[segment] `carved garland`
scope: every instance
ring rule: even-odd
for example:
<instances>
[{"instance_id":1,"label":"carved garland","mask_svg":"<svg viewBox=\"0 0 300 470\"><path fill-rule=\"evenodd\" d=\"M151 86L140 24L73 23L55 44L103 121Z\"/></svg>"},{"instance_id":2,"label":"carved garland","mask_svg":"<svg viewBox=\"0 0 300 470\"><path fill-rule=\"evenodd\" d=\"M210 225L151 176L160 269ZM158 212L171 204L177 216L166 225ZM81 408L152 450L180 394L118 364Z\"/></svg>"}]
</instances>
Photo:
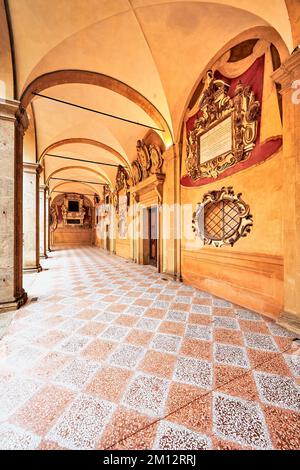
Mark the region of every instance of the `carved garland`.
<instances>
[{"instance_id":1,"label":"carved garland","mask_svg":"<svg viewBox=\"0 0 300 470\"><path fill-rule=\"evenodd\" d=\"M236 87L234 94L232 98L228 97L228 92L230 85L221 80L215 79L212 70L207 72L206 81L199 102L199 116L195 121L193 128L188 134L187 139L187 149L186 166L188 174L192 179L196 179L206 177L211 177L215 178L228 168L247 158L254 147L257 134L257 121L260 110L260 103L254 99L255 97L249 86L243 86L240 82ZM231 115L232 141L232 150L223 154L219 155L205 162L201 163L201 156L200 139L204 134Z\"/></svg>"},{"instance_id":2,"label":"carved garland","mask_svg":"<svg viewBox=\"0 0 300 470\"><path fill-rule=\"evenodd\" d=\"M160 174L163 163L162 153L159 147L155 145L151 144L148 147L143 140L138 140L136 148L137 150L137 159L132 162L133 184L135 185L152 174Z\"/></svg>"},{"instance_id":3,"label":"carved garland","mask_svg":"<svg viewBox=\"0 0 300 470\"><path fill-rule=\"evenodd\" d=\"M210 191L204 195L202 203L198 204L192 220L193 230L197 236L203 240L205 244L220 247L224 245L229 245L233 246L241 237L245 237L250 233L253 222L253 217L250 213L250 207L241 198L241 193L235 195L232 187L222 187L221 190Z\"/></svg>"},{"instance_id":4,"label":"carved garland","mask_svg":"<svg viewBox=\"0 0 300 470\"><path fill-rule=\"evenodd\" d=\"M117 212L119 211L119 192L124 189L126 193L128 192L130 184L130 177L128 173L125 168L120 165L118 167L116 178L115 188L111 195L112 201L113 206L115 207Z\"/></svg>"},{"instance_id":5,"label":"carved garland","mask_svg":"<svg viewBox=\"0 0 300 470\"><path fill-rule=\"evenodd\" d=\"M116 179L115 189L117 193L123 189L127 190L129 187L129 176L125 168L120 165L119 164L117 172Z\"/></svg>"}]
</instances>

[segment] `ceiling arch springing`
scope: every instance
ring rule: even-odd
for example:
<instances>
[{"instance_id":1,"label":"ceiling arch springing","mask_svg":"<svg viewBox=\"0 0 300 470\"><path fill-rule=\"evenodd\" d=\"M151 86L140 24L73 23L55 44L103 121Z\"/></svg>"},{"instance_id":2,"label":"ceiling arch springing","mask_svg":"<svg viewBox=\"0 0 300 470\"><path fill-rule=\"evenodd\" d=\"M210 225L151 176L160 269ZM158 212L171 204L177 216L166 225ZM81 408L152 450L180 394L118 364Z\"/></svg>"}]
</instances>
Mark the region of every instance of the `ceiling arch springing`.
<instances>
[{"instance_id":1,"label":"ceiling arch springing","mask_svg":"<svg viewBox=\"0 0 300 470\"><path fill-rule=\"evenodd\" d=\"M246 31L256 28L273 28L282 39L291 53L293 48L291 27L285 0L279 0L205 0L54 0L50 2L43 0L7 0L10 13L15 49L16 88L24 108L33 101L35 110L37 154L40 155L55 142L82 137L101 142L115 151L129 164L136 156L136 141L144 137L146 131L133 124L120 122L106 117L96 118L86 111L66 108L62 104L42 103L43 98L33 98L33 93L46 92L49 96L124 117L164 129L160 136L167 148L178 140L180 125L187 100L205 65L231 40ZM86 151L75 141L72 155L85 155ZM52 163L46 162L46 172L52 170ZM114 180L114 173L109 173L110 181Z\"/></svg>"}]
</instances>

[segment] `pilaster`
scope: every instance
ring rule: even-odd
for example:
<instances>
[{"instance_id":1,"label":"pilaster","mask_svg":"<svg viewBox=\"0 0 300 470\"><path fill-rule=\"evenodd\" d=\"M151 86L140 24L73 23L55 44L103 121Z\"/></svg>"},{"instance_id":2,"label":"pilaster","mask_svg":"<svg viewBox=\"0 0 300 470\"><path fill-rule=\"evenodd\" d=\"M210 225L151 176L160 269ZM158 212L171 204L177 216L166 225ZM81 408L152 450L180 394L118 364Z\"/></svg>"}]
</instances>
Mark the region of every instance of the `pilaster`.
<instances>
[{"instance_id":1,"label":"pilaster","mask_svg":"<svg viewBox=\"0 0 300 470\"><path fill-rule=\"evenodd\" d=\"M282 85L281 93L283 100L283 175L284 179L283 188L284 210L283 216L284 220L283 246L284 264L284 310L282 314L279 318L279 323L300 334L300 98L300 92L296 93L296 81L300 79L300 49L290 56L290 57L273 75L274 81Z\"/></svg>"},{"instance_id":2,"label":"pilaster","mask_svg":"<svg viewBox=\"0 0 300 470\"><path fill-rule=\"evenodd\" d=\"M47 230L46 221L47 210L46 209L46 195L48 190L48 186L44 184L40 184L39 189L39 247L40 259L43 259L48 258L47 253L47 244L46 246L47 241L46 230Z\"/></svg>"},{"instance_id":3,"label":"pilaster","mask_svg":"<svg viewBox=\"0 0 300 470\"><path fill-rule=\"evenodd\" d=\"M23 165L23 268L24 272L38 272L42 270L39 260L40 255L39 250L39 190L38 192L39 184L39 177L42 167L36 163L29 163L25 162Z\"/></svg>"},{"instance_id":4,"label":"pilaster","mask_svg":"<svg viewBox=\"0 0 300 470\"><path fill-rule=\"evenodd\" d=\"M20 105L19 101L5 100L0 98L0 149L1 163L0 186L0 215L1 219L0 228L0 313L4 311L17 309L27 301L27 295L22 286L22 262L23 242L22 238L23 170L23 140L24 134L28 126L28 120L26 112Z\"/></svg>"}]
</instances>

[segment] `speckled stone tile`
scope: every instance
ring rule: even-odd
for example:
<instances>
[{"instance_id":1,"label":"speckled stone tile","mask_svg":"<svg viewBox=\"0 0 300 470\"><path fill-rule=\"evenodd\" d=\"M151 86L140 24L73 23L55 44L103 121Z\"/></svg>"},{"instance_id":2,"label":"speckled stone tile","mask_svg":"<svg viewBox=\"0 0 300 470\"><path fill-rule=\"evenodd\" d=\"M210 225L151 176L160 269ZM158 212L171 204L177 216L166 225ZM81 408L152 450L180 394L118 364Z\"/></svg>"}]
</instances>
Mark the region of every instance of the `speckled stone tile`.
<instances>
[{"instance_id":1,"label":"speckled stone tile","mask_svg":"<svg viewBox=\"0 0 300 470\"><path fill-rule=\"evenodd\" d=\"M0 419L4 419L8 418L11 414L21 406L41 387L41 383L33 378L28 378L20 376L8 376L7 380L1 380L0 385Z\"/></svg>"},{"instance_id":2,"label":"speckled stone tile","mask_svg":"<svg viewBox=\"0 0 300 470\"><path fill-rule=\"evenodd\" d=\"M189 356L200 359L204 359L211 362L212 360L212 345L209 341L205 341L192 338L184 338L181 345L180 354L184 356Z\"/></svg>"},{"instance_id":3,"label":"speckled stone tile","mask_svg":"<svg viewBox=\"0 0 300 470\"><path fill-rule=\"evenodd\" d=\"M237 442L238 444L250 446L257 449L271 449L272 447L264 417L259 405L250 401L232 397L221 393L214 393L213 404L213 432L219 437L231 441Z\"/></svg>"},{"instance_id":4,"label":"speckled stone tile","mask_svg":"<svg viewBox=\"0 0 300 470\"><path fill-rule=\"evenodd\" d=\"M246 332L244 334L245 339L245 343L247 347L261 350L272 351L277 351L278 349L276 345L276 344L271 336L258 333Z\"/></svg>"},{"instance_id":5,"label":"speckled stone tile","mask_svg":"<svg viewBox=\"0 0 300 470\"><path fill-rule=\"evenodd\" d=\"M1 450L22 450L35 449L39 446L41 439L40 437L30 432L23 429L7 423L2 423L4 424L0 424L0 436Z\"/></svg>"},{"instance_id":6,"label":"speckled stone tile","mask_svg":"<svg viewBox=\"0 0 300 470\"><path fill-rule=\"evenodd\" d=\"M125 337L128 333L129 332L129 328L121 326L118 326L112 325L108 327L101 335L102 338L114 340L120 340Z\"/></svg>"},{"instance_id":7,"label":"speckled stone tile","mask_svg":"<svg viewBox=\"0 0 300 470\"><path fill-rule=\"evenodd\" d=\"M163 416L164 412L165 403L167 396L169 383L167 380L151 375L146 375L142 373L137 373L133 380L130 383L123 399L124 405L146 415L153 416Z\"/></svg>"},{"instance_id":8,"label":"speckled stone tile","mask_svg":"<svg viewBox=\"0 0 300 470\"><path fill-rule=\"evenodd\" d=\"M134 435L142 429L141 433L145 442L149 442L151 449L151 444L154 437L154 431L152 431L151 426L153 424L153 420L147 416L141 414L129 409L124 408L123 406L119 406L115 411L97 446L98 449L106 449L118 444L122 447L122 441L127 440L127 445L124 447L130 449L136 449L137 443L132 447L129 445L129 441L134 442Z\"/></svg>"},{"instance_id":9,"label":"speckled stone tile","mask_svg":"<svg viewBox=\"0 0 300 470\"><path fill-rule=\"evenodd\" d=\"M86 395L82 395L77 400L72 403L71 407L67 409L60 419L48 434L47 438L55 442L64 447L71 449L93 449L100 437L114 410L114 405L110 402Z\"/></svg>"},{"instance_id":10,"label":"speckled stone tile","mask_svg":"<svg viewBox=\"0 0 300 470\"><path fill-rule=\"evenodd\" d=\"M233 318L222 316L214 316L213 324L214 328L221 328L237 330L239 329L239 323Z\"/></svg>"},{"instance_id":11,"label":"speckled stone tile","mask_svg":"<svg viewBox=\"0 0 300 470\"><path fill-rule=\"evenodd\" d=\"M93 362L83 359L76 359L62 369L61 369L55 377L53 377L53 381L57 383L76 390L82 389L91 376L96 372L97 368L97 364Z\"/></svg>"},{"instance_id":12,"label":"speckled stone tile","mask_svg":"<svg viewBox=\"0 0 300 470\"><path fill-rule=\"evenodd\" d=\"M156 436L153 447L154 449L165 450L207 450L211 448L211 440L206 436L201 435L184 427L168 421L166 420L162 420L158 427Z\"/></svg>"},{"instance_id":13,"label":"speckled stone tile","mask_svg":"<svg viewBox=\"0 0 300 470\"><path fill-rule=\"evenodd\" d=\"M254 374L255 379L261 400L265 403L300 412L300 389L291 378L283 377L278 375L255 371Z\"/></svg>"},{"instance_id":14,"label":"speckled stone tile","mask_svg":"<svg viewBox=\"0 0 300 470\"><path fill-rule=\"evenodd\" d=\"M144 354L144 350L142 347L129 344L122 344L110 355L109 363L113 365L124 367L131 369L135 368L135 367Z\"/></svg>"},{"instance_id":15,"label":"speckled stone tile","mask_svg":"<svg viewBox=\"0 0 300 470\"><path fill-rule=\"evenodd\" d=\"M151 343L151 347L154 349L159 350L166 352L172 352L174 353L178 351L180 347L181 339L180 337L174 335L160 334L156 334L153 339Z\"/></svg>"},{"instance_id":16,"label":"speckled stone tile","mask_svg":"<svg viewBox=\"0 0 300 470\"><path fill-rule=\"evenodd\" d=\"M299 415L300 355L292 335L280 326L256 313L192 287L167 279L151 267L137 265L91 246L57 251L51 254L51 259L41 261L48 268L37 275L29 296L39 298L17 311L0 345L0 447L4 449L118 449L123 450L154 449L267 449L299 449Z\"/></svg>"},{"instance_id":17,"label":"speckled stone tile","mask_svg":"<svg viewBox=\"0 0 300 470\"><path fill-rule=\"evenodd\" d=\"M11 422L32 432L38 435L43 435L47 432L58 417L64 410L67 405L72 401L75 396L76 395L69 390L52 385L47 385L41 389L28 400L24 406L20 408L16 414L11 417Z\"/></svg>"},{"instance_id":18,"label":"speckled stone tile","mask_svg":"<svg viewBox=\"0 0 300 470\"><path fill-rule=\"evenodd\" d=\"M223 364L227 364L242 367L249 368L249 361L247 356L246 349L238 346L219 343L214 343L213 354L215 362Z\"/></svg>"},{"instance_id":19,"label":"speckled stone tile","mask_svg":"<svg viewBox=\"0 0 300 470\"><path fill-rule=\"evenodd\" d=\"M300 378L300 356L298 355L291 355L285 354L287 355L284 355L285 360L289 368L292 373L296 378Z\"/></svg>"},{"instance_id":20,"label":"speckled stone tile","mask_svg":"<svg viewBox=\"0 0 300 470\"><path fill-rule=\"evenodd\" d=\"M103 366L92 378L88 383L85 389L86 393L92 395L96 395L106 400L113 402L118 402L122 396L125 388L129 380L132 375L131 371L117 367L107 366Z\"/></svg>"},{"instance_id":21,"label":"speckled stone tile","mask_svg":"<svg viewBox=\"0 0 300 470\"><path fill-rule=\"evenodd\" d=\"M190 358L180 357L177 362L174 375L175 380L197 386L204 388L210 389L212 385L212 368L211 364L207 361Z\"/></svg>"},{"instance_id":22,"label":"speckled stone tile","mask_svg":"<svg viewBox=\"0 0 300 470\"><path fill-rule=\"evenodd\" d=\"M212 329L210 326L206 326L195 324L188 324L186 327L186 335L187 337L191 337L197 339L212 341Z\"/></svg>"},{"instance_id":23,"label":"speckled stone tile","mask_svg":"<svg viewBox=\"0 0 300 470\"><path fill-rule=\"evenodd\" d=\"M267 424L269 429L270 435L274 448L282 450L300 450L300 413L294 412L296 411L287 410L268 405L263 405L262 407Z\"/></svg>"},{"instance_id":24,"label":"speckled stone tile","mask_svg":"<svg viewBox=\"0 0 300 470\"><path fill-rule=\"evenodd\" d=\"M143 359L139 364L138 369L150 374L164 377L168 378L172 378L174 368L176 359L173 355L152 350L147 351Z\"/></svg>"},{"instance_id":25,"label":"speckled stone tile","mask_svg":"<svg viewBox=\"0 0 300 470\"><path fill-rule=\"evenodd\" d=\"M168 310L166 317L167 320L176 321L180 321L185 322L188 316L188 314L186 311L174 310L170 309L172 310Z\"/></svg>"}]
</instances>

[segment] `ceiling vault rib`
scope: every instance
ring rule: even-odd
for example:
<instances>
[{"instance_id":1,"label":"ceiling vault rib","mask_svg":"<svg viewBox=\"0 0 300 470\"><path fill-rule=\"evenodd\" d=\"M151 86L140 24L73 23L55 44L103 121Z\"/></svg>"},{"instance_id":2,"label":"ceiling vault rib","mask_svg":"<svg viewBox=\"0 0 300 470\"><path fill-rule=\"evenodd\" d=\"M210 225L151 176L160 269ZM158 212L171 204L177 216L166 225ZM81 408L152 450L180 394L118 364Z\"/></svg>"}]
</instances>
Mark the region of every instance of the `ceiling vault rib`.
<instances>
[{"instance_id":1,"label":"ceiling vault rib","mask_svg":"<svg viewBox=\"0 0 300 470\"><path fill-rule=\"evenodd\" d=\"M64 191L54 190L50 192L53 193L67 194L66 193L76 194L88 196L93 196L96 194L94 193L95 194L89 193L84 193L76 191L69 191L71 190Z\"/></svg>"},{"instance_id":2,"label":"ceiling vault rib","mask_svg":"<svg viewBox=\"0 0 300 470\"><path fill-rule=\"evenodd\" d=\"M116 164L101 162L97 162L79 158L67 157L68 156L57 155L49 153L46 153L45 156L49 156L49 157L62 159L78 161L82 162L95 164L97 165L101 165L118 168L120 166L125 166L123 165Z\"/></svg>"},{"instance_id":3,"label":"ceiling vault rib","mask_svg":"<svg viewBox=\"0 0 300 470\"><path fill-rule=\"evenodd\" d=\"M46 99L64 104L81 109L98 114L120 120L129 123L162 132L165 132L165 130L160 128L145 124L125 118L107 113L90 108L73 103L55 98L49 96L34 92L32 92L33 95L41 97Z\"/></svg>"},{"instance_id":4,"label":"ceiling vault rib","mask_svg":"<svg viewBox=\"0 0 300 470\"><path fill-rule=\"evenodd\" d=\"M94 184L98 185L102 185L104 186L108 184L106 183L95 182L82 180L71 179L55 177L50 177L49 181L50 180L58 180L71 182L84 183Z\"/></svg>"}]
</instances>

